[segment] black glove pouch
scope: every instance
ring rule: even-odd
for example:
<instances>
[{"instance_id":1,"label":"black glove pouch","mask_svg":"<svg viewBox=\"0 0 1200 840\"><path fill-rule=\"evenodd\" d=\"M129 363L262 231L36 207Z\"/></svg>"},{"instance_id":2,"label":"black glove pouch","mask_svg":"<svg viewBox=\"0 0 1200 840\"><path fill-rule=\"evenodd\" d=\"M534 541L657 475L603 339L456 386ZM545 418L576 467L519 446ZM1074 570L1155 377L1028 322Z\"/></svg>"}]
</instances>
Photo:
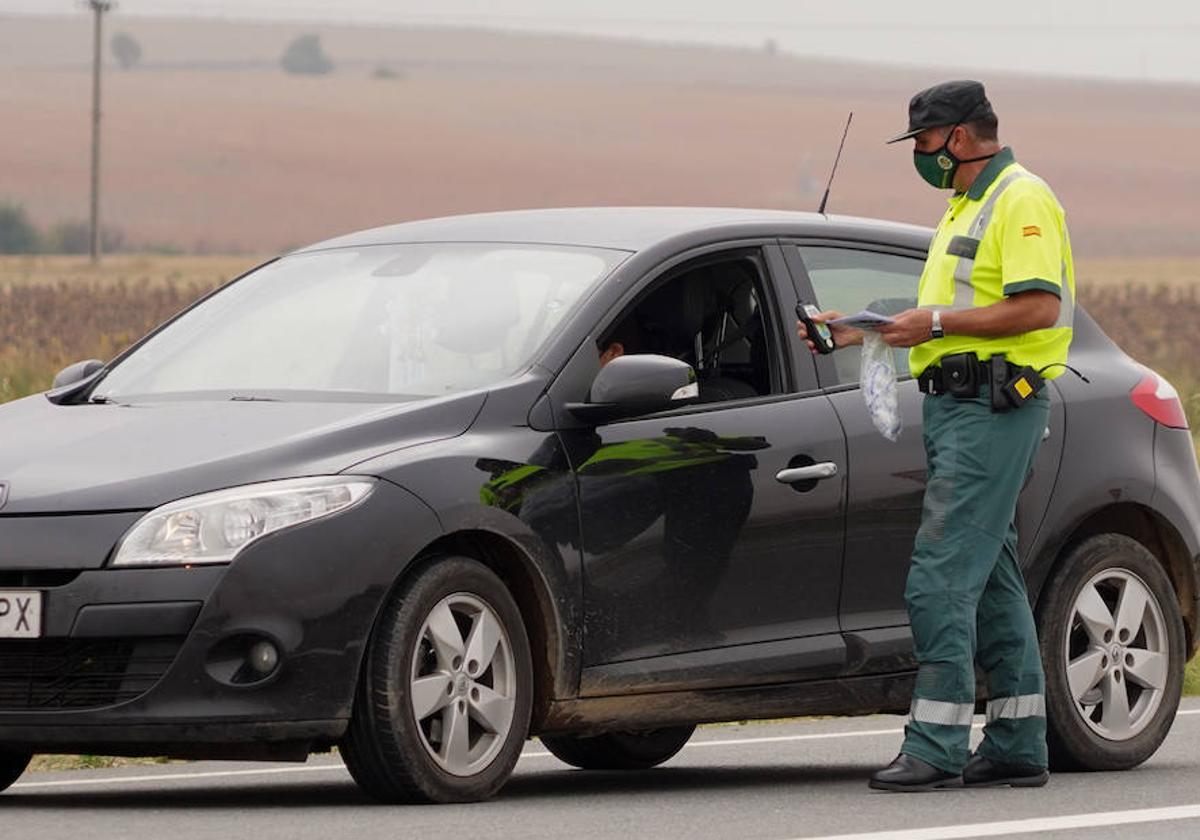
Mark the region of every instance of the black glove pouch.
<instances>
[{"instance_id":1,"label":"black glove pouch","mask_svg":"<svg viewBox=\"0 0 1200 840\"><path fill-rule=\"evenodd\" d=\"M942 372L942 386L947 393L958 398L972 398L978 396L979 382L979 363L974 353L961 353L943 357L939 362Z\"/></svg>"}]
</instances>

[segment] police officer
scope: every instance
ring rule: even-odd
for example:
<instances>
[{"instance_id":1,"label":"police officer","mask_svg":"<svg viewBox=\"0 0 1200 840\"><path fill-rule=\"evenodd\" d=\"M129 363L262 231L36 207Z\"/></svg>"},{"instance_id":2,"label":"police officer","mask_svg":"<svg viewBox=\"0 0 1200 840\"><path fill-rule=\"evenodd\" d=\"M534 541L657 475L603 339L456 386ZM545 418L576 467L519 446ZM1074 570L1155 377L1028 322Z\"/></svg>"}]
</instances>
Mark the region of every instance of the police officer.
<instances>
[{"instance_id":1,"label":"police officer","mask_svg":"<svg viewBox=\"0 0 1200 840\"><path fill-rule=\"evenodd\" d=\"M908 129L890 142L913 138L915 169L931 187L954 190L932 240L918 291L918 305L878 331L890 346L911 347L910 367L924 393L923 420L928 476L921 524L916 537L905 593L919 667L904 742L897 759L871 776L870 787L899 792L961 786L1042 786L1048 781L1043 673L1033 617L1018 562L1014 508L1046 427L1050 404L1042 380L1062 374L1072 333L1074 286L1072 257L1063 210L1047 185L1015 161L1013 151L997 142L997 118L979 81L951 81L921 91L910 101ZM986 675L987 717L983 742L972 757L968 746L974 704L976 661ZM832 326L836 345L861 343L861 331ZM828 311L814 320L827 321L839 315Z\"/></svg>"}]
</instances>

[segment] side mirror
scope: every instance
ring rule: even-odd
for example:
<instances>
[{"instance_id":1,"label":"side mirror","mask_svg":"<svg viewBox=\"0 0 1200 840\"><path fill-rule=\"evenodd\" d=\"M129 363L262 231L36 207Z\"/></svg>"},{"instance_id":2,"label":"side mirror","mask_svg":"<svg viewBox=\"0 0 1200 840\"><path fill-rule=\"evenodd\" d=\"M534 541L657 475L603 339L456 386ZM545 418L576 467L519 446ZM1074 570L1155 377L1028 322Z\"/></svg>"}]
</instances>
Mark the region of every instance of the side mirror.
<instances>
[{"instance_id":1,"label":"side mirror","mask_svg":"<svg viewBox=\"0 0 1200 840\"><path fill-rule=\"evenodd\" d=\"M696 374L690 365L673 358L649 354L620 356L602 368L594 380L586 403L570 403L565 407L580 419L598 422L658 412L694 402L699 396Z\"/></svg>"},{"instance_id":2,"label":"side mirror","mask_svg":"<svg viewBox=\"0 0 1200 840\"><path fill-rule=\"evenodd\" d=\"M85 390L93 380L105 367L105 363L94 359L73 364L59 372L54 379L51 389L44 394L50 402L57 404L66 404L72 401L75 396Z\"/></svg>"},{"instance_id":3,"label":"side mirror","mask_svg":"<svg viewBox=\"0 0 1200 840\"><path fill-rule=\"evenodd\" d=\"M62 370L55 376L51 389L54 390L76 384L87 379L103 368L105 363L99 360L93 359L70 365Z\"/></svg>"}]
</instances>

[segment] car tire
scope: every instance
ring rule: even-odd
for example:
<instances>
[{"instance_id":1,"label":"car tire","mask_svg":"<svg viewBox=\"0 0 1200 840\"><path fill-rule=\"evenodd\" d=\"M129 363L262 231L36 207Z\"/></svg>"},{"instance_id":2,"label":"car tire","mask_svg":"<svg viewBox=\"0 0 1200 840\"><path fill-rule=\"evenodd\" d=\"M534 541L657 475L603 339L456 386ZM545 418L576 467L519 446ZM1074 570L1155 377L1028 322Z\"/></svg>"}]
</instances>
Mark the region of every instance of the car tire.
<instances>
[{"instance_id":1,"label":"car tire","mask_svg":"<svg viewBox=\"0 0 1200 840\"><path fill-rule=\"evenodd\" d=\"M1071 549L1047 585L1037 612L1041 650L1046 672L1046 700L1050 762L1054 769L1101 770L1127 770L1145 761L1158 749L1171 727L1180 701L1185 663L1185 637L1176 594L1162 566L1143 544L1120 534L1101 534L1087 539Z\"/></svg>"},{"instance_id":2,"label":"car tire","mask_svg":"<svg viewBox=\"0 0 1200 840\"><path fill-rule=\"evenodd\" d=\"M565 763L585 770L626 770L647 769L660 765L678 753L692 736L696 726L690 725L642 731L621 731L586 737L568 736L542 736L540 740L551 753Z\"/></svg>"},{"instance_id":3,"label":"car tire","mask_svg":"<svg viewBox=\"0 0 1200 840\"><path fill-rule=\"evenodd\" d=\"M18 753L3 751L0 755L0 791L6 790L23 774L31 760L33 754L24 752Z\"/></svg>"},{"instance_id":4,"label":"car tire","mask_svg":"<svg viewBox=\"0 0 1200 840\"><path fill-rule=\"evenodd\" d=\"M496 573L472 558L454 556L437 558L401 584L385 605L369 642L349 727L340 745L346 765L363 791L385 803L447 803L481 801L494 795L509 778L528 736L533 690L532 665L527 634L516 602Z\"/></svg>"}]
</instances>

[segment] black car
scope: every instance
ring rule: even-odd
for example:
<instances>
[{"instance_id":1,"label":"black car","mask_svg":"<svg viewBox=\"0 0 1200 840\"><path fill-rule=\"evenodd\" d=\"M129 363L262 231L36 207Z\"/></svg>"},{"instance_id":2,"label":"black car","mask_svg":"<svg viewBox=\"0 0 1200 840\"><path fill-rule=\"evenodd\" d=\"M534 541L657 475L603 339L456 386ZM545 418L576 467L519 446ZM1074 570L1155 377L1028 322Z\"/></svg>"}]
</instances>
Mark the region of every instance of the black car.
<instances>
[{"instance_id":1,"label":"black car","mask_svg":"<svg viewBox=\"0 0 1200 840\"><path fill-rule=\"evenodd\" d=\"M794 305L896 311L912 306L930 230L887 223L776 211L681 208L595 208L495 213L407 223L333 239L274 260L215 291L109 363L83 362L62 372L51 391L0 407L0 782L11 784L35 751L300 760L337 745L354 777L370 795L389 802L478 800L499 791L531 734L566 763L585 768L647 768L671 758L702 721L906 711L915 668L902 591L926 482L917 383L901 378L902 437L893 444L874 431L858 388L858 349L814 358L796 334ZM1056 767L1129 768L1150 757L1166 735L1178 705L1185 661L1197 650L1200 476L1180 402L1168 382L1124 355L1079 308L1070 362L1091 382L1067 374L1052 382L1052 417L1019 505L1020 551L1037 613L1047 670L1050 734Z\"/></svg>"}]
</instances>

